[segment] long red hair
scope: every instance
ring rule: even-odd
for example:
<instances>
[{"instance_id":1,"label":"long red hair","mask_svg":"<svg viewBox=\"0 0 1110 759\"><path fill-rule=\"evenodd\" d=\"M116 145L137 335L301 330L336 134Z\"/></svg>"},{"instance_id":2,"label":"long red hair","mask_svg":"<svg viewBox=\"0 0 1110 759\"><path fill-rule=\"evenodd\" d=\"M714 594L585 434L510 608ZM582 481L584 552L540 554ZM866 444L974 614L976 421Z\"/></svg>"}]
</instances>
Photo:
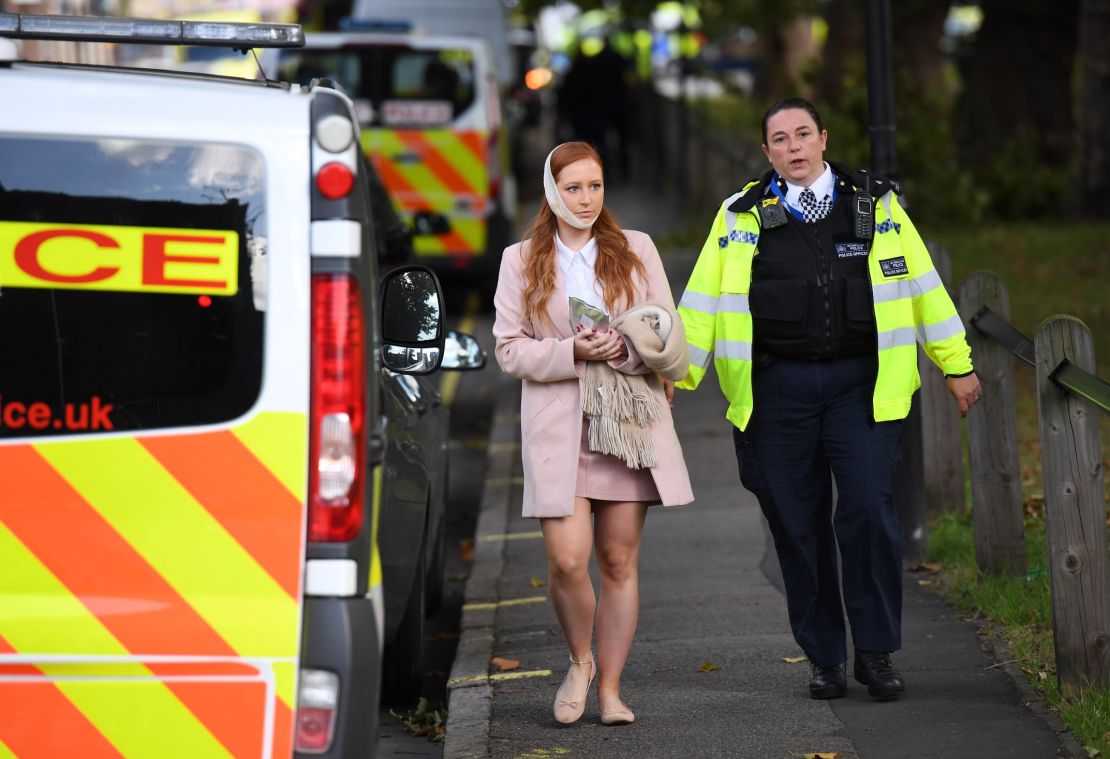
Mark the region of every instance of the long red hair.
<instances>
[{"instance_id":1,"label":"long red hair","mask_svg":"<svg viewBox=\"0 0 1110 759\"><path fill-rule=\"evenodd\" d=\"M603 206L592 228L592 232L598 243L598 254L595 266L596 277L601 285L606 308L611 312L622 306L626 308L634 304L638 296L632 278L633 271L645 279L646 273L642 263L631 250L627 238L616 220ZM524 314L529 320L539 314L542 320L548 320L545 306L553 291L555 282L557 218L544 198L527 234L529 244L525 266L525 294ZM559 146L551 157L551 171L555 179L569 165L583 159L593 160L599 167L603 166L600 154L586 142L570 142Z\"/></svg>"}]
</instances>

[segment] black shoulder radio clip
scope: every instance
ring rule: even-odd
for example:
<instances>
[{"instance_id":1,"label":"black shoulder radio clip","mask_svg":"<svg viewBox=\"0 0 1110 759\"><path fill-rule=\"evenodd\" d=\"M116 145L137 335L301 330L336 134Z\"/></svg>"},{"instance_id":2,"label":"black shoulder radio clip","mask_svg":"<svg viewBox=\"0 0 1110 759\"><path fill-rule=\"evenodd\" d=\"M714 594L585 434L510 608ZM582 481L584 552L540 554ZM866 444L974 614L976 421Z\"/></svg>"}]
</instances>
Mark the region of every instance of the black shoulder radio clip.
<instances>
[{"instance_id":1,"label":"black shoulder radio clip","mask_svg":"<svg viewBox=\"0 0 1110 759\"><path fill-rule=\"evenodd\" d=\"M874 235L874 203L870 189L870 177L868 173L865 178L865 187L857 190L853 197L854 213L854 233L856 238L860 240L872 240Z\"/></svg>"}]
</instances>

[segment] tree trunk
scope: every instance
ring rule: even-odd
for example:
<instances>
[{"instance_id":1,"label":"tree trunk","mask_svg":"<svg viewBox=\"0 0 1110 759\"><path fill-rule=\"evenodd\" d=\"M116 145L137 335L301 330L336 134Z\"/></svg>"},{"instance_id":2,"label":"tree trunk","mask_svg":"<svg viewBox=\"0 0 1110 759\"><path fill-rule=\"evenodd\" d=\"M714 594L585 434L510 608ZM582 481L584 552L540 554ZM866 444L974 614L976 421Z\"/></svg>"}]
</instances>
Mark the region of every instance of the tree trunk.
<instances>
[{"instance_id":1,"label":"tree trunk","mask_svg":"<svg viewBox=\"0 0 1110 759\"><path fill-rule=\"evenodd\" d=\"M848 69L848 64L852 57L862 55L865 48L865 27L861 0L832 0L829 4L825 15L828 28L828 35L822 55L822 66L818 84L818 97L826 103L837 103L844 87L844 79Z\"/></svg>"},{"instance_id":2,"label":"tree trunk","mask_svg":"<svg viewBox=\"0 0 1110 759\"><path fill-rule=\"evenodd\" d=\"M1076 162L1081 213L1092 219L1104 219L1110 216L1110 45L1106 44L1110 36L1110 0L1082 0L1079 45L1080 89L1078 141L1078 154L1082 159Z\"/></svg>"},{"instance_id":3,"label":"tree trunk","mask_svg":"<svg viewBox=\"0 0 1110 759\"><path fill-rule=\"evenodd\" d=\"M964 161L973 167L988 164L998 149L1007 147L1008 139L1025 131L1035 142L1035 155L1025 156L1032 164L1067 165L1073 153L1074 128L1071 89L1078 30L1079 0L1059 0L1050 4L1039 0L982 0L983 23L976 37L966 73L958 111L960 146ZM1105 44L1105 38L1096 37L1093 44Z\"/></svg>"},{"instance_id":4,"label":"tree trunk","mask_svg":"<svg viewBox=\"0 0 1110 759\"><path fill-rule=\"evenodd\" d=\"M925 91L937 91L944 86L943 64L944 60L940 44L944 26L949 10L949 3L936 0L900 0L892 3L892 43L895 66L909 70L914 82Z\"/></svg>"}]
</instances>

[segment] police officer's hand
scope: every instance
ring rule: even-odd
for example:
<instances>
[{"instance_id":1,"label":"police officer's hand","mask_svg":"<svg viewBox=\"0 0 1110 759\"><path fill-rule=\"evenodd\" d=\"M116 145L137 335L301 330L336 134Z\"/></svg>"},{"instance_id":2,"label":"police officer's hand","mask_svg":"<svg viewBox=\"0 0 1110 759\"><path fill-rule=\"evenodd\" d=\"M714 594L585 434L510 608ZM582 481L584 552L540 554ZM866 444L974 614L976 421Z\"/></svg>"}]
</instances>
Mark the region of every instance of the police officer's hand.
<instances>
[{"instance_id":1,"label":"police officer's hand","mask_svg":"<svg viewBox=\"0 0 1110 759\"><path fill-rule=\"evenodd\" d=\"M966 417L971 408L980 398L982 391L980 383L975 373L962 377L951 377L947 378L948 389L959 405L961 416Z\"/></svg>"}]
</instances>

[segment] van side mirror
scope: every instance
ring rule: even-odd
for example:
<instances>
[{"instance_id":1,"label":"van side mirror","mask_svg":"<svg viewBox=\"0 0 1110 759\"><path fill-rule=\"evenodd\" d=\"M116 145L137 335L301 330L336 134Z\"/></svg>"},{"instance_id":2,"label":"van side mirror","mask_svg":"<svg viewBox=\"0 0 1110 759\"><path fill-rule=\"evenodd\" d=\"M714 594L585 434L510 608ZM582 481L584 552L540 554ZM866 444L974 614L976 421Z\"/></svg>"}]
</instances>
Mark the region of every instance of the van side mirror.
<instances>
[{"instance_id":1,"label":"van side mirror","mask_svg":"<svg viewBox=\"0 0 1110 759\"><path fill-rule=\"evenodd\" d=\"M487 360L487 355L476 338L469 334L448 330L446 334L445 346L441 369L463 371L483 369Z\"/></svg>"},{"instance_id":2,"label":"van side mirror","mask_svg":"<svg viewBox=\"0 0 1110 759\"><path fill-rule=\"evenodd\" d=\"M417 266L406 266L390 272L385 276L382 287L382 361L386 369L402 374L427 374L438 369L443 358L445 341L443 292L437 277L428 268Z\"/></svg>"}]
</instances>

